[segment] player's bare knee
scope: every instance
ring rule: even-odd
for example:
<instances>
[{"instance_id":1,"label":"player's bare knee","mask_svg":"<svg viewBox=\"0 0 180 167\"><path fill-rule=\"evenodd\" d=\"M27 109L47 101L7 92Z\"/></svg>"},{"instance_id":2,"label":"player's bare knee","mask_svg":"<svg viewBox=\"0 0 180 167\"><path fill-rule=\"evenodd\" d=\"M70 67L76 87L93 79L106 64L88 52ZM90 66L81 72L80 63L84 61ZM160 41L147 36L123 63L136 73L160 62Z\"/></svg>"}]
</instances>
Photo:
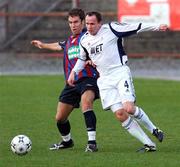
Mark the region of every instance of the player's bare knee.
<instances>
[{"instance_id":1,"label":"player's bare knee","mask_svg":"<svg viewBox=\"0 0 180 167\"><path fill-rule=\"evenodd\" d=\"M94 94L91 90L86 91L84 94L83 94L81 98L81 102L83 106L92 106L94 99L95 95Z\"/></svg>"},{"instance_id":2,"label":"player's bare knee","mask_svg":"<svg viewBox=\"0 0 180 167\"><path fill-rule=\"evenodd\" d=\"M82 107L82 111L86 111L92 109L93 108L93 104L91 103L86 103L82 104L82 105L81 109Z\"/></svg>"},{"instance_id":3,"label":"player's bare knee","mask_svg":"<svg viewBox=\"0 0 180 167\"><path fill-rule=\"evenodd\" d=\"M59 111L58 113L57 111L55 118L56 122L58 122L61 121L59 122L66 120L66 117Z\"/></svg>"},{"instance_id":4,"label":"player's bare knee","mask_svg":"<svg viewBox=\"0 0 180 167\"><path fill-rule=\"evenodd\" d=\"M127 113L132 114L135 112L135 108L133 103L125 103L127 104L123 105L123 107Z\"/></svg>"},{"instance_id":5,"label":"player's bare knee","mask_svg":"<svg viewBox=\"0 0 180 167\"><path fill-rule=\"evenodd\" d=\"M126 109L126 112L130 114L133 114L134 111L132 106L128 106Z\"/></svg>"},{"instance_id":6,"label":"player's bare knee","mask_svg":"<svg viewBox=\"0 0 180 167\"><path fill-rule=\"evenodd\" d=\"M55 117L56 122L61 121L61 118L58 113L57 113Z\"/></svg>"},{"instance_id":7,"label":"player's bare knee","mask_svg":"<svg viewBox=\"0 0 180 167\"><path fill-rule=\"evenodd\" d=\"M122 109L115 112L115 114L117 119L122 122L126 120L128 116L124 109Z\"/></svg>"},{"instance_id":8,"label":"player's bare knee","mask_svg":"<svg viewBox=\"0 0 180 167\"><path fill-rule=\"evenodd\" d=\"M93 108L93 100L86 98L87 99L83 99L81 102L82 108L81 106L82 110L82 111L86 111Z\"/></svg>"}]
</instances>

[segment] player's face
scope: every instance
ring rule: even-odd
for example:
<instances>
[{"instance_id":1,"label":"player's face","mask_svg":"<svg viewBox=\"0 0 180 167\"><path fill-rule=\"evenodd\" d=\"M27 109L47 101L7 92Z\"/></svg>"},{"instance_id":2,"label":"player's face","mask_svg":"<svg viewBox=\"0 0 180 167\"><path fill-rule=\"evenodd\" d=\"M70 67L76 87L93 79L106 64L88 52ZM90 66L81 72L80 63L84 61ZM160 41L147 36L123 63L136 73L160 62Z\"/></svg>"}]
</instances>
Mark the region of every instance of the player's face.
<instances>
[{"instance_id":1,"label":"player's face","mask_svg":"<svg viewBox=\"0 0 180 167\"><path fill-rule=\"evenodd\" d=\"M89 16L87 15L85 19L86 23L86 25L88 32L92 35L96 35L99 30L101 26L101 22L98 22L98 21L95 15Z\"/></svg>"},{"instance_id":2,"label":"player's face","mask_svg":"<svg viewBox=\"0 0 180 167\"><path fill-rule=\"evenodd\" d=\"M84 26L84 24L79 17L80 16L73 16L71 17L70 15L68 19L69 25L73 35L77 35L80 34Z\"/></svg>"}]
</instances>

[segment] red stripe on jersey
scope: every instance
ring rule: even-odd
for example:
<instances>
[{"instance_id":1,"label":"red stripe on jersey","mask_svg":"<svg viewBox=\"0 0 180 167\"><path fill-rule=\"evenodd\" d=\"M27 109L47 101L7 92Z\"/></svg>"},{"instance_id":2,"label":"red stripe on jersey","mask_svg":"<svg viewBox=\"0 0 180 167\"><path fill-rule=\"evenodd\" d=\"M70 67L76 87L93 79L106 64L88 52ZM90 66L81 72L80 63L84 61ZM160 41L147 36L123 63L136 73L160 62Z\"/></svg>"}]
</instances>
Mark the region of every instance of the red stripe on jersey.
<instances>
[{"instance_id":1,"label":"red stripe on jersey","mask_svg":"<svg viewBox=\"0 0 180 167\"><path fill-rule=\"evenodd\" d=\"M80 73L79 71L78 78L79 79L83 77L83 71L81 71Z\"/></svg>"},{"instance_id":2,"label":"red stripe on jersey","mask_svg":"<svg viewBox=\"0 0 180 167\"><path fill-rule=\"evenodd\" d=\"M68 60L69 62L67 52L68 48L68 44L66 44L66 48L64 52L64 57L65 55L64 61L65 59L64 64L65 79L67 80L68 78L68 64L69 64Z\"/></svg>"},{"instance_id":3,"label":"red stripe on jersey","mask_svg":"<svg viewBox=\"0 0 180 167\"><path fill-rule=\"evenodd\" d=\"M87 72L88 77L89 76L93 76L93 74L90 66L88 64L85 68Z\"/></svg>"},{"instance_id":4,"label":"red stripe on jersey","mask_svg":"<svg viewBox=\"0 0 180 167\"><path fill-rule=\"evenodd\" d=\"M66 44L65 54L64 52L65 56L65 65L64 63L65 67L65 71L66 81L68 79L70 72L72 69L68 67L70 66L70 61L68 55L68 50L71 46L71 37L69 37Z\"/></svg>"}]
</instances>

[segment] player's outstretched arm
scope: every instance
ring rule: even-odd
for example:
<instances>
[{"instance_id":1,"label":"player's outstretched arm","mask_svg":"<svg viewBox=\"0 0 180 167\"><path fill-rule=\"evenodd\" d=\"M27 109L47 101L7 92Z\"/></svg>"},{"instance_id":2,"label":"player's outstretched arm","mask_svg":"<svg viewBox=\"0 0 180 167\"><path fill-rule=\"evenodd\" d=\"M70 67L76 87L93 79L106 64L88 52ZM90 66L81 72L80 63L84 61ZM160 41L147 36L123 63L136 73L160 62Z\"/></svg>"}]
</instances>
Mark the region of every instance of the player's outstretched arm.
<instances>
[{"instance_id":1,"label":"player's outstretched arm","mask_svg":"<svg viewBox=\"0 0 180 167\"><path fill-rule=\"evenodd\" d=\"M52 43L44 43L38 40L33 40L32 39L31 44L40 49L46 49L54 51L58 51L62 50L62 48L59 44L58 42Z\"/></svg>"},{"instance_id":2,"label":"player's outstretched arm","mask_svg":"<svg viewBox=\"0 0 180 167\"><path fill-rule=\"evenodd\" d=\"M139 33L149 31L167 31L168 30L168 26L166 24L154 25L146 24L142 23L141 26L141 28L136 32Z\"/></svg>"}]
</instances>

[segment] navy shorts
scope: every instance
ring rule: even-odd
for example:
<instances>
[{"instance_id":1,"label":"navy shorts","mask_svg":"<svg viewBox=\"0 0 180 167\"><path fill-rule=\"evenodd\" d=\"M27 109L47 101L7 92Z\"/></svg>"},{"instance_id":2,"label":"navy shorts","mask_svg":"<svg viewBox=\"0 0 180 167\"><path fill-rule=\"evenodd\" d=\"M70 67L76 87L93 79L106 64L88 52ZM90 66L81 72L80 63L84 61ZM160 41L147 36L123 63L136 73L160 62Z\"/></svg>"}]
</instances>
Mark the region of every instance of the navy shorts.
<instances>
[{"instance_id":1,"label":"navy shorts","mask_svg":"<svg viewBox=\"0 0 180 167\"><path fill-rule=\"evenodd\" d=\"M86 90L90 90L94 91L95 95L95 99L99 98L99 90L97 84L97 79L93 78L82 78L75 83L75 87L70 86L67 84L61 93L59 97L59 101L63 103L69 104L73 106L75 107L73 108L79 108L81 99L81 96Z\"/></svg>"}]
</instances>

